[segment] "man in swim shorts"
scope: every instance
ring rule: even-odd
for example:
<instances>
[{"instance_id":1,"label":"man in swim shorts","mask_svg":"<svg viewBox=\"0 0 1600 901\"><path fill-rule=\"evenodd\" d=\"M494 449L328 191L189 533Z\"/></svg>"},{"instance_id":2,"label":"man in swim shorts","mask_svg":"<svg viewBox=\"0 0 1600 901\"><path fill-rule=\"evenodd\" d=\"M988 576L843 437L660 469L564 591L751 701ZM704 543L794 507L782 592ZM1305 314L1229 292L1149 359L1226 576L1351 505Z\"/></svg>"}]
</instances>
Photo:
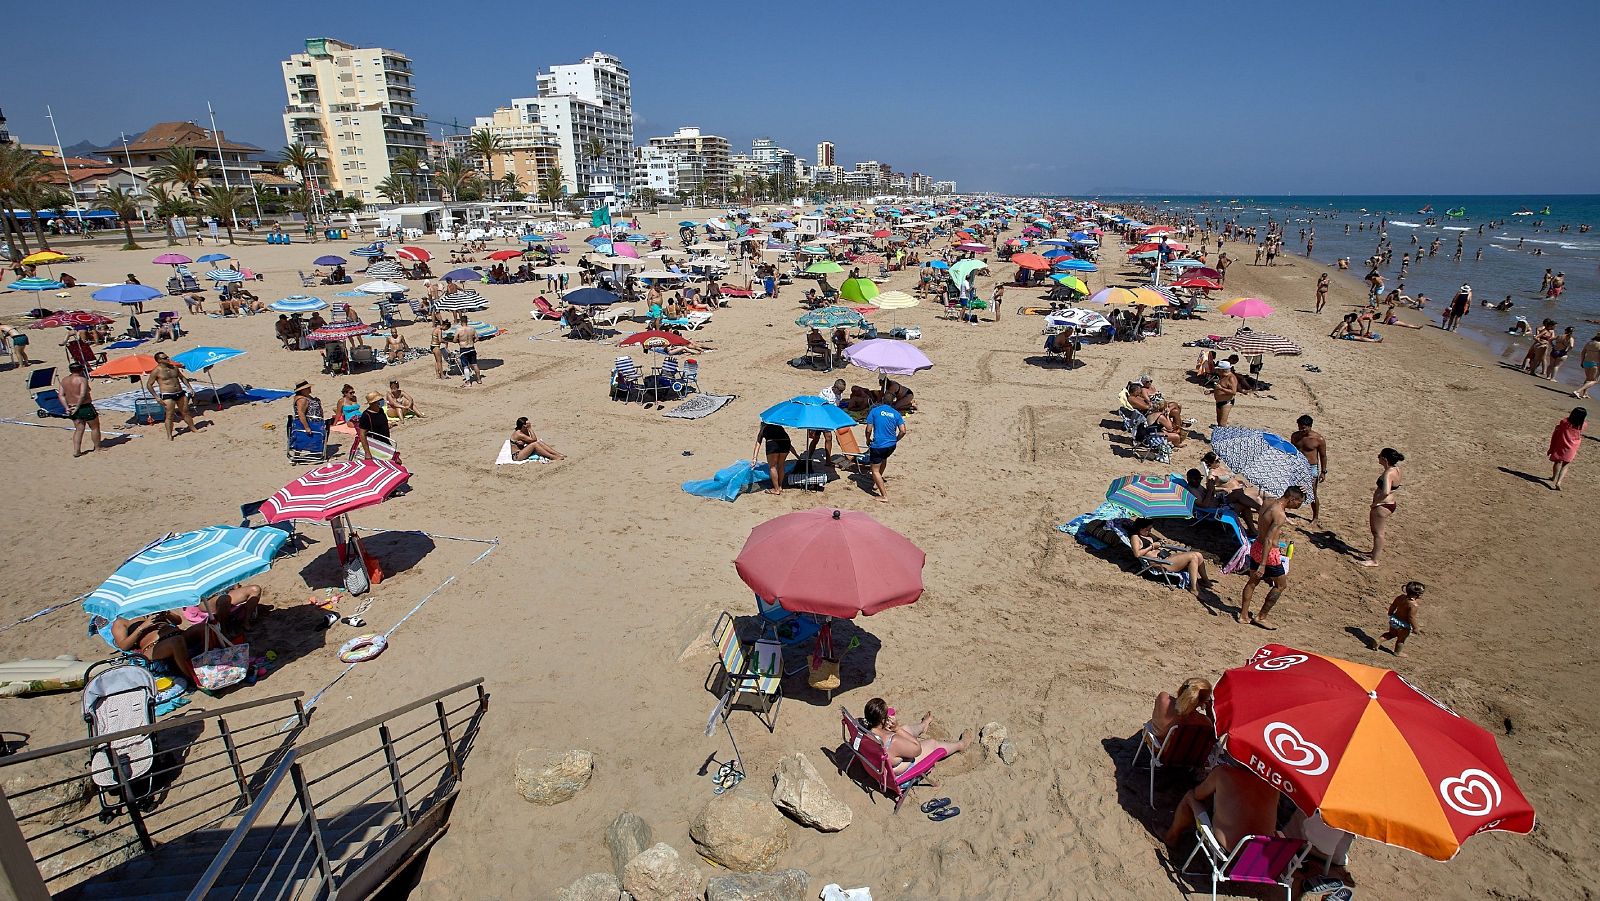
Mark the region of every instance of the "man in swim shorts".
<instances>
[{"instance_id":1,"label":"man in swim shorts","mask_svg":"<svg viewBox=\"0 0 1600 901\"><path fill-rule=\"evenodd\" d=\"M1321 486L1327 476L1326 451L1325 437L1313 429L1313 418L1308 415L1302 415L1297 420L1297 430L1291 434L1290 441L1307 459L1311 465L1312 477L1311 524L1317 524L1319 519L1319 501L1321 493Z\"/></svg>"},{"instance_id":2,"label":"man in swim shorts","mask_svg":"<svg viewBox=\"0 0 1600 901\"><path fill-rule=\"evenodd\" d=\"M1250 575L1243 592L1238 620L1271 631L1277 628L1264 620L1288 587L1288 559L1285 553L1288 531L1287 512L1297 509L1305 502L1306 490L1298 486L1290 486L1282 497L1271 500L1262 505L1257 521L1257 537L1250 547ZM1252 616L1251 610L1253 593L1257 585L1265 579L1271 587L1259 614Z\"/></svg>"},{"instance_id":3,"label":"man in swim shorts","mask_svg":"<svg viewBox=\"0 0 1600 901\"><path fill-rule=\"evenodd\" d=\"M61 381L63 400L73 422L73 433L72 442L75 458L85 454L81 447L86 428L90 431L93 443L91 450L99 450L101 446L101 432L98 412L92 403L91 388L83 363L75 361L69 365L69 375Z\"/></svg>"},{"instance_id":4,"label":"man in swim shorts","mask_svg":"<svg viewBox=\"0 0 1600 901\"><path fill-rule=\"evenodd\" d=\"M176 419L181 416L191 432L199 430L190 410L188 392L194 389L189 379L165 352L159 352L154 355L156 366L146 378L144 385L146 391L159 397L165 409L165 425L169 440L173 439Z\"/></svg>"}]
</instances>

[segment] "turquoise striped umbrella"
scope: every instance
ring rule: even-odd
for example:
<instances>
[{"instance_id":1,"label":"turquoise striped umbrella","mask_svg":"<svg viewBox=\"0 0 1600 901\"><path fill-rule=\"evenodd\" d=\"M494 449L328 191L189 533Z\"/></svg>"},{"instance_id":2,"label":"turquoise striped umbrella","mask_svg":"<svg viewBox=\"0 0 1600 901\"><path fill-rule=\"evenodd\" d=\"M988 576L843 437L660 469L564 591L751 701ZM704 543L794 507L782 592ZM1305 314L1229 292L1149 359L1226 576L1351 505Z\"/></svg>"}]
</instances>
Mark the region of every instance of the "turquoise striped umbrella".
<instances>
[{"instance_id":1,"label":"turquoise striped umbrella","mask_svg":"<svg viewBox=\"0 0 1600 901\"><path fill-rule=\"evenodd\" d=\"M1141 518L1187 518L1193 515L1195 498L1181 479L1169 474L1156 476L1148 475L1125 476L1114 481L1107 490L1106 499Z\"/></svg>"},{"instance_id":2,"label":"turquoise striped umbrella","mask_svg":"<svg viewBox=\"0 0 1600 901\"><path fill-rule=\"evenodd\" d=\"M7 287L12 290L33 291L59 290L65 288L64 283L53 278L41 277L27 277L10 283Z\"/></svg>"},{"instance_id":3,"label":"turquoise striped umbrella","mask_svg":"<svg viewBox=\"0 0 1600 901\"><path fill-rule=\"evenodd\" d=\"M212 526L163 539L130 559L83 601L88 614L110 620L120 617L131 617L198 604L201 600L269 569L288 532L277 528L250 529L226 526Z\"/></svg>"}]
</instances>

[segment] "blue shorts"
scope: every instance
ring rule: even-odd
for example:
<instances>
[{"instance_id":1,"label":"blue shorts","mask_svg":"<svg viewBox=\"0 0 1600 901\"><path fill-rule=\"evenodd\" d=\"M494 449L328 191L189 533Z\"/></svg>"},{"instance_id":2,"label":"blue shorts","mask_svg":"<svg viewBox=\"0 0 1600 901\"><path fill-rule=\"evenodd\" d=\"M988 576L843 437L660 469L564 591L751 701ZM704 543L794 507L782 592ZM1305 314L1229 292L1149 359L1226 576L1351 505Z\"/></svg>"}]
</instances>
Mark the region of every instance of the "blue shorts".
<instances>
[{"instance_id":1,"label":"blue shorts","mask_svg":"<svg viewBox=\"0 0 1600 901\"><path fill-rule=\"evenodd\" d=\"M886 462L896 449L896 445L890 445L885 447L869 447L868 454L868 460L869 464L881 464Z\"/></svg>"},{"instance_id":2,"label":"blue shorts","mask_svg":"<svg viewBox=\"0 0 1600 901\"><path fill-rule=\"evenodd\" d=\"M1256 570L1261 570L1262 577L1269 580L1286 576L1288 569L1286 563L1281 561L1277 564L1265 565L1258 559L1250 556L1250 570L1253 574Z\"/></svg>"}]
</instances>

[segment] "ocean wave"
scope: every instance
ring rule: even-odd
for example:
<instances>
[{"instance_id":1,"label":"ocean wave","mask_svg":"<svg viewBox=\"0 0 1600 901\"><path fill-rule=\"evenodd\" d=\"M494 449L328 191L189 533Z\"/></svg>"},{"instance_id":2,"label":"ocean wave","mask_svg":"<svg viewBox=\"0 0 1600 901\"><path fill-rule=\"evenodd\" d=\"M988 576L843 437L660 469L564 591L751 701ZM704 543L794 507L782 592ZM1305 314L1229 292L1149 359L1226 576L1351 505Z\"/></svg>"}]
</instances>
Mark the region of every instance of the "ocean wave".
<instances>
[{"instance_id":1,"label":"ocean wave","mask_svg":"<svg viewBox=\"0 0 1600 901\"><path fill-rule=\"evenodd\" d=\"M1442 230L1457 232L1466 232L1474 230L1474 229L1467 227L1459 227L1443 226Z\"/></svg>"},{"instance_id":2,"label":"ocean wave","mask_svg":"<svg viewBox=\"0 0 1600 901\"><path fill-rule=\"evenodd\" d=\"M1600 242L1592 241L1555 240L1547 239L1530 238L1502 234L1495 236L1502 240L1516 241L1520 240L1526 243L1539 244L1558 247L1570 250L1586 250L1600 248Z\"/></svg>"},{"instance_id":3,"label":"ocean wave","mask_svg":"<svg viewBox=\"0 0 1600 901\"><path fill-rule=\"evenodd\" d=\"M1413 228L1419 228L1423 226L1419 223L1415 223L1397 220L1391 220L1387 223L1391 226L1397 226Z\"/></svg>"}]
</instances>

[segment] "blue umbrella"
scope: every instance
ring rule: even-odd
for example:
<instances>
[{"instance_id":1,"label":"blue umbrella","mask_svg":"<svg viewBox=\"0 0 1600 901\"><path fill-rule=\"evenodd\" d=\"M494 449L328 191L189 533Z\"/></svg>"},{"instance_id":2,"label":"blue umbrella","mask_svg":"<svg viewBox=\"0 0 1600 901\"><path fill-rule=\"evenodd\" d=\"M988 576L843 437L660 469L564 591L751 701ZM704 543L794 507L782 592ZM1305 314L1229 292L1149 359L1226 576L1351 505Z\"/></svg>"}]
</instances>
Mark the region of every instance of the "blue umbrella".
<instances>
[{"instance_id":1,"label":"blue umbrella","mask_svg":"<svg viewBox=\"0 0 1600 901\"><path fill-rule=\"evenodd\" d=\"M274 557L289 533L274 528L252 529L223 526L212 526L164 539L131 558L84 600L85 612L109 621L119 617L131 617L198 604L201 600L269 569Z\"/></svg>"},{"instance_id":2,"label":"blue umbrella","mask_svg":"<svg viewBox=\"0 0 1600 901\"><path fill-rule=\"evenodd\" d=\"M867 320L858 312L842 306L829 306L804 313L796 320L796 324L805 328L831 329L843 326L863 326Z\"/></svg>"},{"instance_id":3,"label":"blue umbrella","mask_svg":"<svg viewBox=\"0 0 1600 901\"><path fill-rule=\"evenodd\" d=\"M335 266L344 264L347 261L342 257L334 255L324 255L317 258L313 261L313 265L320 266Z\"/></svg>"},{"instance_id":4,"label":"blue umbrella","mask_svg":"<svg viewBox=\"0 0 1600 901\"><path fill-rule=\"evenodd\" d=\"M293 295L270 303L268 308L278 312L291 313L300 313L317 311L328 308L329 304L325 301L315 297L304 295Z\"/></svg>"},{"instance_id":5,"label":"blue umbrella","mask_svg":"<svg viewBox=\"0 0 1600 901\"><path fill-rule=\"evenodd\" d=\"M589 244L592 246L597 246L602 243L607 244L611 243L610 239L601 235L595 235L585 239L585 243Z\"/></svg>"},{"instance_id":6,"label":"blue umbrella","mask_svg":"<svg viewBox=\"0 0 1600 901\"><path fill-rule=\"evenodd\" d=\"M333 296L340 297L365 298L370 298L370 295L364 292L355 290L346 290L348 291L338 292Z\"/></svg>"},{"instance_id":7,"label":"blue umbrella","mask_svg":"<svg viewBox=\"0 0 1600 901\"><path fill-rule=\"evenodd\" d=\"M1313 475L1310 462L1293 444L1278 435L1260 430L1234 426L1215 426L1212 435L1212 449L1234 473L1256 485L1265 494L1279 496L1290 486L1299 486L1307 491L1307 500L1313 499Z\"/></svg>"},{"instance_id":8,"label":"blue umbrella","mask_svg":"<svg viewBox=\"0 0 1600 901\"><path fill-rule=\"evenodd\" d=\"M100 289L91 295L94 300L124 304L137 304L163 296L162 292L145 285L121 284Z\"/></svg>"},{"instance_id":9,"label":"blue umbrella","mask_svg":"<svg viewBox=\"0 0 1600 901\"><path fill-rule=\"evenodd\" d=\"M444 279L450 281L482 281L482 273L466 266L449 271L444 275Z\"/></svg>"},{"instance_id":10,"label":"blue umbrella","mask_svg":"<svg viewBox=\"0 0 1600 901\"><path fill-rule=\"evenodd\" d=\"M591 243L592 249L598 253L610 255L614 253L612 242L605 241L595 243Z\"/></svg>"},{"instance_id":11,"label":"blue umbrella","mask_svg":"<svg viewBox=\"0 0 1600 901\"><path fill-rule=\"evenodd\" d=\"M1066 256L1070 256L1070 251L1058 247L1044 252L1040 255L1047 259L1054 260Z\"/></svg>"},{"instance_id":12,"label":"blue umbrella","mask_svg":"<svg viewBox=\"0 0 1600 901\"><path fill-rule=\"evenodd\" d=\"M1092 262L1087 260L1077 259L1062 259L1056 261L1053 265L1054 269L1061 271L1096 272L1099 268Z\"/></svg>"},{"instance_id":13,"label":"blue umbrella","mask_svg":"<svg viewBox=\"0 0 1600 901\"><path fill-rule=\"evenodd\" d=\"M1055 245L1062 247L1071 246L1077 242L1069 238L1050 238L1039 243Z\"/></svg>"},{"instance_id":14,"label":"blue umbrella","mask_svg":"<svg viewBox=\"0 0 1600 901\"><path fill-rule=\"evenodd\" d=\"M372 246L367 246L350 251L353 255L372 258L380 257L384 255L383 250Z\"/></svg>"},{"instance_id":15,"label":"blue umbrella","mask_svg":"<svg viewBox=\"0 0 1600 901\"><path fill-rule=\"evenodd\" d=\"M616 303L620 299L617 295L599 288L587 287L573 290L562 297L565 302L571 305L590 306L601 306Z\"/></svg>"},{"instance_id":16,"label":"blue umbrella","mask_svg":"<svg viewBox=\"0 0 1600 901\"><path fill-rule=\"evenodd\" d=\"M1075 241L1082 241L1091 237L1090 235L1082 231L1072 231L1067 237Z\"/></svg>"},{"instance_id":17,"label":"blue umbrella","mask_svg":"<svg viewBox=\"0 0 1600 901\"><path fill-rule=\"evenodd\" d=\"M242 349L214 346L201 346L172 356L172 360L191 372L207 368L246 353Z\"/></svg>"},{"instance_id":18,"label":"blue umbrella","mask_svg":"<svg viewBox=\"0 0 1600 901\"><path fill-rule=\"evenodd\" d=\"M243 282L244 278L243 273L237 270L227 269L214 269L205 273L205 277L219 283Z\"/></svg>"},{"instance_id":19,"label":"blue umbrella","mask_svg":"<svg viewBox=\"0 0 1600 901\"><path fill-rule=\"evenodd\" d=\"M769 224L768 228L774 230L787 230L796 228L795 224L785 221L780 221Z\"/></svg>"},{"instance_id":20,"label":"blue umbrella","mask_svg":"<svg viewBox=\"0 0 1600 901\"><path fill-rule=\"evenodd\" d=\"M213 252L197 258L196 262L204 263L215 262L232 259L229 255L226 254Z\"/></svg>"},{"instance_id":21,"label":"blue umbrella","mask_svg":"<svg viewBox=\"0 0 1600 901\"><path fill-rule=\"evenodd\" d=\"M65 286L61 281L44 277L29 277L12 282L7 287L12 290L29 291L62 290Z\"/></svg>"},{"instance_id":22,"label":"blue umbrella","mask_svg":"<svg viewBox=\"0 0 1600 901\"><path fill-rule=\"evenodd\" d=\"M1153 476L1139 475L1122 477L1114 481L1107 490L1106 499L1141 518L1159 518L1164 517L1187 518L1193 515L1195 498L1183 481L1172 475Z\"/></svg>"},{"instance_id":23,"label":"blue umbrella","mask_svg":"<svg viewBox=\"0 0 1600 901\"><path fill-rule=\"evenodd\" d=\"M938 269L949 269L949 264L942 260L934 260L925 264L926 266Z\"/></svg>"},{"instance_id":24,"label":"blue umbrella","mask_svg":"<svg viewBox=\"0 0 1600 901\"><path fill-rule=\"evenodd\" d=\"M647 243L650 239L648 236L640 234L629 234L626 239L628 242L635 243Z\"/></svg>"},{"instance_id":25,"label":"blue umbrella","mask_svg":"<svg viewBox=\"0 0 1600 901\"><path fill-rule=\"evenodd\" d=\"M543 242L547 239L543 236L535 234L525 234L519 238L519 241L530 244Z\"/></svg>"},{"instance_id":26,"label":"blue umbrella","mask_svg":"<svg viewBox=\"0 0 1600 901\"><path fill-rule=\"evenodd\" d=\"M678 228L693 228L699 226L698 222L691 220L683 220L678 223Z\"/></svg>"},{"instance_id":27,"label":"blue umbrella","mask_svg":"<svg viewBox=\"0 0 1600 901\"><path fill-rule=\"evenodd\" d=\"M822 431L831 431L855 425L850 416L841 409L816 395L799 396L770 407L761 414L760 422L784 427Z\"/></svg>"}]
</instances>

